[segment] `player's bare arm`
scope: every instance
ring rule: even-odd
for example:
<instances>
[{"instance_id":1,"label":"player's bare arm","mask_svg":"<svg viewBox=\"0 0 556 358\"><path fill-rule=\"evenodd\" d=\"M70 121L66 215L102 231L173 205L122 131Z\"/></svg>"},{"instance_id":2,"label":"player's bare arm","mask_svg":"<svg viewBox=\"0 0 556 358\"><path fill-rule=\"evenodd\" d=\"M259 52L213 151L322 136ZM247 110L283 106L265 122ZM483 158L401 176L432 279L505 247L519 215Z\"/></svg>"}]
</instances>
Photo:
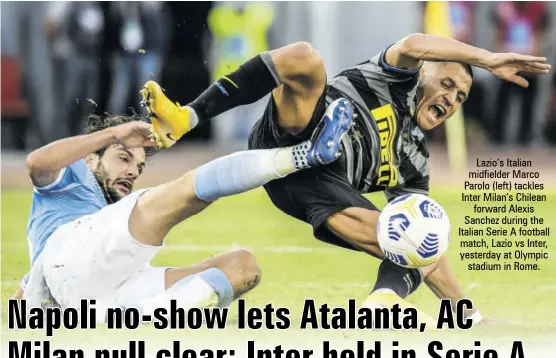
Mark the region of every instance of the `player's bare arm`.
<instances>
[{"instance_id":1,"label":"player's bare arm","mask_svg":"<svg viewBox=\"0 0 556 358\"><path fill-rule=\"evenodd\" d=\"M495 53L448 38L440 36L416 33L405 37L389 48L385 57L388 64L395 67L409 69L418 69L424 61L435 61L458 62L486 69L500 78L517 84L523 87L528 87L528 81L517 73L546 74L551 69L551 65L546 63L547 58L514 53Z\"/></svg>"},{"instance_id":2,"label":"player's bare arm","mask_svg":"<svg viewBox=\"0 0 556 358\"><path fill-rule=\"evenodd\" d=\"M253 102L272 92L274 97L270 100L263 118L251 135L250 148L258 149L284 147L290 134L298 135L294 139L310 137L315 128L309 125L317 123L326 107L324 101L320 102L327 87L325 69L319 54L307 43L296 43L276 50L263 53L248 61L237 70L221 78L186 107L176 106L168 100L159 85L151 81L146 83L144 93L149 110L157 115L152 118L153 124L161 122L158 131L162 146L169 146L194 126L232 108ZM472 83L472 73L457 61L483 65L475 47L471 54L456 48L443 54L442 43L434 50L418 51L428 44L416 41L430 39L423 35L412 35L388 50L388 56L397 55L394 59L388 57L385 62L393 67L418 69L423 60L430 60L420 72L401 73L383 68L383 63L375 58L365 63L365 71L345 73L343 81L329 82L335 96L359 90L369 96L369 103L359 103L359 108L368 108L369 112L379 108L373 104L373 97L390 98L397 95L399 103L410 103L407 97L419 92L414 113L420 129L432 129L451 116L467 98ZM339 167L336 177L320 180L320 176L304 175L303 180L279 181L267 185L267 190L273 191L275 197L291 197L277 205L283 211L313 224L316 234L343 247L355 247L372 255L383 257L376 238L376 222L381 212L357 192L343 189L353 184L344 179L343 169ZM381 298L382 302L399 302L417 288L423 276L427 277L433 291L438 295L456 300L465 297L444 260L437 265L429 267L421 273L417 270L402 270L385 260L381 265L375 290L387 289L394 292ZM407 94L390 93L391 86L383 86L390 81L391 76L405 76L421 87L419 91L407 90ZM419 132L411 142L419 154ZM381 153L373 153L371 147L358 152L380 157ZM323 197L330 198L326 207L316 205ZM347 208L340 211L329 212L327 208L340 206ZM408 286L406 277L411 277L412 284ZM404 121L410 121L413 116L408 114ZM374 73L370 78L365 78L365 73ZM417 74L421 77L421 81L414 81ZM308 217L307 212L320 214ZM416 176L427 176L419 171ZM162 223L158 218L153 225ZM430 61L442 62L438 66ZM439 266L437 274L431 274ZM363 111L361 118L368 113ZM407 108L406 113L413 113ZM466 56L473 60L465 60Z\"/></svg>"},{"instance_id":3,"label":"player's bare arm","mask_svg":"<svg viewBox=\"0 0 556 358\"><path fill-rule=\"evenodd\" d=\"M120 306L138 305L145 313L170 304L170 300L176 300L181 308L224 306L256 286L262 274L253 254L247 250L236 250L204 261L195 265L177 268L152 267L145 271L144 267L161 248L167 234L175 225L198 213L219 198L244 192L303 169L329 164L339 157L341 139L350 126L353 116L353 106L345 99L339 99L330 106L321 135L292 147L240 152L207 163L175 180L152 188L131 192L133 182L141 173L138 167L142 165L147 154L143 147L155 145L148 138L151 134L151 126L116 125L131 117L108 117L86 131L103 132L97 137L88 137L88 151L79 152L68 145L74 143L71 139L57 143L60 150L64 144L76 154L86 155L85 159L67 166L62 179L50 187L36 189L34 200L42 200L42 204L70 209L51 225L57 225L51 233L44 229L39 234L33 225L29 231L40 249L32 254L41 263L35 264L24 282L26 286L23 298L32 306L39 306L49 291L54 301L62 307L77 307L79 297L98 297L101 301ZM72 259L82 251L84 246L58 245L67 241L84 240L90 259L86 270L79 270L84 263ZM166 101L156 104L162 97L146 93L145 103L167 114ZM151 114L158 119L159 128L172 127L155 111ZM87 235L77 234L85 220L87 220ZM37 223L38 211L32 211L31 223ZM120 152L130 152L126 160L120 160ZM63 220L76 224L59 226ZM152 134L166 135L153 128ZM103 128L115 128L106 133ZM118 185L125 180L129 185ZM49 165L63 165L57 162Z\"/></svg>"},{"instance_id":4,"label":"player's bare arm","mask_svg":"<svg viewBox=\"0 0 556 358\"><path fill-rule=\"evenodd\" d=\"M34 184L38 186L45 186L53 183L56 179L61 169L85 157L90 154L114 144L121 144L127 148L142 147L154 147L155 143L150 140L150 135L151 125L144 122L135 122L127 123L90 134L76 136L59 140L49 144L34 151L27 156L26 163L30 176Z\"/></svg>"}]
</instances>

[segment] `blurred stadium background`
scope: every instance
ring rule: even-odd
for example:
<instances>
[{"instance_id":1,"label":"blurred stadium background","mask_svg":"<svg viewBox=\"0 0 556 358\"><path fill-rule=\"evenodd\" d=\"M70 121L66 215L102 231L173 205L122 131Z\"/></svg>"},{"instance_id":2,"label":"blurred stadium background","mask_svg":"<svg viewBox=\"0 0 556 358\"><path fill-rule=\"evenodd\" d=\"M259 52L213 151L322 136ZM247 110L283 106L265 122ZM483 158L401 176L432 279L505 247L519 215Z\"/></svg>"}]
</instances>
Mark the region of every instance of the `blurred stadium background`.
<instances>
[{"instance_id":1,"label":"blurred stadium background","mask_svg":"<svg viewBox=\"0 0 556 358\"><path fill-rule=\"evenodd\" d=\"M513 51L547 56L553 63L556 43L555 2L512 3L508 2L450 2L444 10L435 7L432 14L426 14L427 2L195 2L2 2L2 149L28 150L65 136L79 133L88 113L126 112L128 107L137 107L137 90L146 79L159 80L171 96L181 103L188 103L215 79L259 52L301 40L308 41L322 53L329 75L333 76L345 67L361 62L411 32L433 31L446 34L442 24L445 20L452 36L462 41L495 51ZM536 148L556 143L556 112L554 75L532 80L530 89L521 91L510 85L505 85L478 68L470 100L464 107L467 138L473 144L483 143ZM249 107L200 128L187 137L204 145L234 142L242 147L247 132L264 108L264 103ZM431 134L434 143L444 143L444 130L438 130Z\"/></svg>"},{"instance_id":2,"label":"blurred stadium background","mask_svg":"<svg viewBox=\"0 0 556 358\"><path fill-rule=\"evenodd\" d=\"M211 81L259 52L301 40L311 42L322 54L330 77L346 67L363 61L411 32L448 31L454 38L495 51L514 51L547 56L555 66L556 36L556 2L461 2L444 3L430 12L439 3L413 2L144 2L1 2L2 104L2 302L8 298L28 268L25 232L31 195L24 159L27 152L54 140L79 133L88 113L121 113L137 107L137 92L144 80L157 79L174 100L184 104L194 99ZM377 262L369 257L324 245L312 238L310 227L289 218L272 207L262 190L223 200L198 217L179 226L169 235L169 247L157 259L157 264L184 265L236 245L253 248L265 272L262 286L250 296L254 305L272 301L299 306L302 298L313 297L339 305L346 304L347 297L364 298L375 279ZM532 80L530 89L522 90L500 82L482 69L477 69L470 98L463 108L463 115L448 132L444 126L430 133L432 196L445 205L455 224L461 223L467 208L458 201L466 174L447 168L461 168L468 160L471 168L476 157L517 156L534 161L534 170L541 172L541 180L548 188L556 188L556 73ZM469 293L494 316L514 316L521 323L528 322L522 332L534 333L547 326L556 329L556 317L545 317L556 288L550 278L556 274L554 259L540 273L473 274L457 259L458 245L452 251L455 269ZM154 185L173 178L202 163L235 150L244 149L247 133L264 109L265 100L251 106L239 108L196 129L178 145L153 157L137 186ZM412 300L430 310L437 304L428 291L422 288ZM549 203L539 204L538 215L552 215L556 192L548 189ZM508 297L538 303L517 313ZM384 198L374 196L381 206Z\"/></svg>"}]
</instances>

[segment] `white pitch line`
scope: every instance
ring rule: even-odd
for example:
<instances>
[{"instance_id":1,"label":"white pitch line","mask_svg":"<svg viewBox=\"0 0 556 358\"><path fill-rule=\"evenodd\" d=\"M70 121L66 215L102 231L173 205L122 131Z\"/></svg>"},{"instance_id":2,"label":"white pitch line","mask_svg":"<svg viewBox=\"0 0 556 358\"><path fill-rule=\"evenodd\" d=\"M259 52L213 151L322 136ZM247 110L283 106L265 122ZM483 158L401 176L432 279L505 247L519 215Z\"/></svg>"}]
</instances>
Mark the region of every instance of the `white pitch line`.
<instances>
[{"instance_id":1,"label":"white pitch line","mask_svg":"<svg viewBox=\"0 0 556 358\"><path fill-rule=\"evenodd\" d=\"M163 250L178 251L204 252L209 251L220 251L225 252L234 249L244 248L259 252L268 253L320 253L341 252L340 248L331 247L329 248L325 247L313 248L315 247L298 246L294 245L288 246L251 246L229 245L199 245L177 244L169 244L164 246Z\"/></svg>"},{"instance_id":2,"label":"white pitch line","mask_svg":"<svg viewBox=\"0 0 556 358\"><path fill-rule=\"evenodd\" d=\"M11 287L19 286L20 284L20 282L18 281L4 281L0 283L0 286L4 286Z\"/></svg>"},{"instance_id":3,"label":"white pitch line","mask_svg":"<svg viewBox=\"0 0 556 358\"><path fill-rule=\"evenodd\" d=\"M374 284L374 282L340 282L338 283L328 283L327 285L332 288L367 288ZM299 288L321 288L323 283L319 283L312 281L300 281L298 282L289 282L288 286ZM535 289L534 292L556 291L556 285L552 284L545 284L543 285L535 285ZM475 283L475 289L482 286L495 287L500 287L515 286L512 284L503 284L485 283L483 284L479 283ZM20 285L20 281L2 281L0 285L8 287L14 287ZM284 285L281 283L275 283L271 282L269 283L265 283L265 285L272 286L278 286L282 287ZM472 286L472 284L468 286Z\"/></svg>"},{"instance_id":4,"label":"white pitch line","mask_svg":"<svg viewBox=\"0 0 556 358\"><path fill-rule=\"evenodd\" d=\"M277 245L253 246L247 246L238 244L218 245L205 245L183 244L165 244L162 250L177 251L206 252L207 251L221 251L223 252L235 249L246 248L255 251L266 253L320 253L339 252L343 251L342 248L333 246L327 247L316 247L293 245L285 245L281 246ZM24 241L21 245L28 245Z\"/></svg>"},{"instance_id":5,"label":"white pitch line","mask_svg":"<svg viewBox=\"0 0 556 358\"><path fill-rule=\"evenodd\" d=\"M374 283L368 282L342 282L344 283L333 284L335 283L330 284L329 282L328 286L334 288L365 288L369 287ZM291 287L302 288L318 288L322 287L322 283L318 283L309 281L310 282L306 282L300 281L302 282L291 282L287 285ZM14 287L20 285L20 281L2 281L0 285L8 287ZM266 283L266 285L271 286L278 286L282 287L284 285L281 283L274 283Z\"/></svg>"}]
</instances>

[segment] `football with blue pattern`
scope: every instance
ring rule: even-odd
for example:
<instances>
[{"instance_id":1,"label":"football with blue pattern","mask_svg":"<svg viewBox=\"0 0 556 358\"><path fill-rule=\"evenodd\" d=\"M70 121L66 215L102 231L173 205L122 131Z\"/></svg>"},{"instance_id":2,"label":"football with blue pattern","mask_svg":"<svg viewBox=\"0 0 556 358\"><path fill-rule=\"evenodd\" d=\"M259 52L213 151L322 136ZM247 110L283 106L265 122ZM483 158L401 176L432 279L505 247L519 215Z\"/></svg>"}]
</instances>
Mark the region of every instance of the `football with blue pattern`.
<instances>
[{"instance_id":1,"label":"football with blue pattern","mask_svg":"<svg viewBox=\"0 0 556 358\"><path fill-rule=\"evenodd\" d=\"M441 257L447 250L450 240L450 224L449 219L445 211L438 203L427 196L419 194L406 194L395 199L386 206L379 217L377 228L378 243L387 258L400 266L411 268L416 268L430 265Z\"/></svg>"}]
</instances>

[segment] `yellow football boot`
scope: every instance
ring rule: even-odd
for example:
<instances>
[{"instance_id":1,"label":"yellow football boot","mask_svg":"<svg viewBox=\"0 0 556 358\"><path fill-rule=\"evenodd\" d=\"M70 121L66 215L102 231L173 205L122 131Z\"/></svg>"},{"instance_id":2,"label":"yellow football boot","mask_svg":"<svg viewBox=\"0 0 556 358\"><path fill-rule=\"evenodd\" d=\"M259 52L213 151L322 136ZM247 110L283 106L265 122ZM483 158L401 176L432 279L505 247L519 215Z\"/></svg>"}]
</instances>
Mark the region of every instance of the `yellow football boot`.
<instances>
[{"instance_id":1,"label":"yellow football boot","mask_svg":"<svg viewBox=\"0 0 556 358\"><path fill-rule=\"evenodd\" d=\"M173 103L163 92L162 88L155 81L147 81L140 92L143 99L141 103L147 110L152 122L152 138L157 144L158 148L168 148L175 144L179 139L191 129L190 120L190 113L188 108L182 107L177 103Z\"/></svg>"},{"instance_id":2,"label":"yellow football boot","mask_svg":"<svg viewBox=\"0 0 556 358\"><path fill-rule=\"evenodd\" d=\"M387 308L391 308L397 303L402 312L407 308L413 308L417 310L417 315L419 324L423 322L426 323L426 331L436 330L437 322L428 315L420 310L414 305L406 301L399 296L393 292L374 292L363 302L362 307L369 308L379 308L383 307Z\"/></svg>"}]
</instances>

